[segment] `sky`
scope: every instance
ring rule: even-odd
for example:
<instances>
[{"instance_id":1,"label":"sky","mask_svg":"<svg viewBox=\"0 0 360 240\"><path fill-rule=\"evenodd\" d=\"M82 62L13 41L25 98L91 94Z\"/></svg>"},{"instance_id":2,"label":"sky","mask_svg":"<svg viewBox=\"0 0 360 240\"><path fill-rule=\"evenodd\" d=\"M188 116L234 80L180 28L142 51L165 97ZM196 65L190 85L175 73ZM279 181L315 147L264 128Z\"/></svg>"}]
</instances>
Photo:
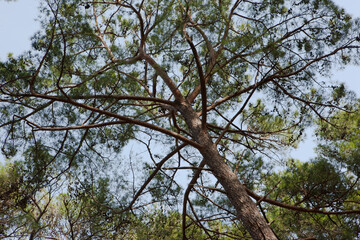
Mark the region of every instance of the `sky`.
<instances>
[{"instance_id":1,"label":"sky","mask_svg":"<svg viewBox=\"0 0 360 240\"><path fill-rule=\"evenodd\" d=\"M6 60L8 53L12 53L16 56L31 48L30 38L39 29L40 25L36 20L38 13L39 0L24 0L10 1L0 0L0 61ZM345 82L348 87L357 93L358 97L360 97L360 66L348 66L347 69L334 71L333 76L333 80ZM300 144L298 149L290 154L295 158L305 160L315 156L313 149L314 143L312 140L308 140ZM360 0L335 0L334 2L345 9L349 13L355 17L360 17ZM312 134L311 131L306 133L310 139Z\"/></svg>"}]
</instances>

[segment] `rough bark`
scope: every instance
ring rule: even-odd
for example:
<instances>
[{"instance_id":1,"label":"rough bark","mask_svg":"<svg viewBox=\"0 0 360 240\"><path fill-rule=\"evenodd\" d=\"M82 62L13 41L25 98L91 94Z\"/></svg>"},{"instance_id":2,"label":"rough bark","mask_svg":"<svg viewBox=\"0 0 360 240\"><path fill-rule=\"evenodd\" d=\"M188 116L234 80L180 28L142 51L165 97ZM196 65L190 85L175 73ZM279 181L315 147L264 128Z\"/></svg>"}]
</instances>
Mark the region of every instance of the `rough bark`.
<instances>
[{"instance_id":1,"label":"rough bark","mask_svg":"<svg viewBox=\"0 0 360 240\"><path fill-rule=\"evenodd\" d=\"M251 199L247 193L244 185L240 182L235 173L233 173L222 157L219 154L217 150L215 145L210 141L206 141L204 149L201 152L205 159L208 166L212 169L215 176L224 188L227 195L229 199L235 208L237 213L237 215L253 238L253 239L270 240L277 239L274 233L268 224L260 213L255 203Z\"/></svg>"},{"instance_id":2,"label":"rough bark","mask_svg":"<svg viewBox=\"0 0 360 240\"><path fill-rule=\"evenodd\" d=\"M200 126L202 126L201 121L196 112L191 108L190 104L184 102L179 105L179 109L186 121L194 140L203 146L199 149L207 164L213 171L213 173L220 183L224 188L228 198L236 210L237 215L254 240L274 240L278 239L264 218L260 213L257 207L248 194L244 185L239 180L235 173L231 171L230 167L226 163L219 153L216 146L211 139L211 138L207 131Z\"/></svg>"}]
</instances>

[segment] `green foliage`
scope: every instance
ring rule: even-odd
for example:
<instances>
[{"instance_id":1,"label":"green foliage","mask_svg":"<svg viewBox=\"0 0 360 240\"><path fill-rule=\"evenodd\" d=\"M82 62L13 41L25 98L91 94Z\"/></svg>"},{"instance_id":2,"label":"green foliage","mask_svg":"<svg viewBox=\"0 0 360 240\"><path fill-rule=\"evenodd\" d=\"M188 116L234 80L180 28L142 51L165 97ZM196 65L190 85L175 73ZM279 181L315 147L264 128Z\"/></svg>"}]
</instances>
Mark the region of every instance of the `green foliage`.
<instances>
[{"instance_id":1,"label":"green foliage","mask_svg":"<svg viewBox=\"0 0 360 240\"><path fill-rule=\"evenodd\" d=\"M135 237L135 239L141 240L145 240L147 239L151 240L162 239L166 239L173 240L182 238L182 232L181 223L182 217L178 212L174 211L165 212L155 208L149 211L138 216L137 221L131 230ZM195 225L191 225L188 232L188 238L193 239L206 239L206 236L202 230Z\"/></svg>"},{"instance_id":2,"label":"green foliage","mask_svg":"<svg viewBox=\"0 0 360 240\"><path fill-rule=\"evenodd\" d=\"M353 114L342 112L338 112L332 117L328 123L320 122L317 132L323 142L317 147L318 157L311 161L303 163L293 160L289 161L285 170L277 174L272 174L267 185L265 192L270 192L269 197L292 205L306 209L313 209L328 212L337 212L357 210L360 191L360 187L358 183L359 149L358 141L359 137L359 112L356 104ZM340 215L329 214L325 215L314 212L299 212L292 210L284 209L266 204L269 219L273 219L274 227L281 238L288 239L288 236L294 234L299 238L309 236L319 239L355 239L360 235L358 214ZM278 187L273 189L274 184ZM276 220L281 218L281 222Z\"/></svg>"},{"instance_id":3,"label":"green foliage","mask_svg":"<svg viewBox=\"0 0 360 240\"><path fill-rule=\"evenodd\" d=\"M248 189L267 198L302 209L294 211L271 204L265 198L258 202L280 238L356 239L358 232L359 188L358 183L360 160L359 103L354 101L355 97L342 83L334 87L316 80L319 75L329 75L332 68L358 62L359 22L329 0L269 0L259 1L161 0L97 2L43 0L40 12L41 30L32 37L32 50L16 58L10 54L6 62L0 62L0 138L1 152L8 162L0 170L0 232L9 237L35 238L41 236L78 239L181 239L185 227L188 239L249 239L249 233L234 216L235 210L223 190L232 188L219 185L215 169L205 165L195 184L189 185L189 195L183 196L183 189L197 173L200 161L211 147L223 158L229 168ZM304 129L315 124L319 126L317 133L321 141L316 158L308 162L287 159L286 151L302 141ZM205 137L216 142L216 146L203 146ZM174 210L182 201L189 205L180 212ZM201 130L197 124L206 118L206 122ZM354 215L344 215L342 211L356 211ZM186 214L186 226L182 226L182 214ZM321 214L321 210L340 215ZM211 164L213 159L204 159Z\"/></svg>"}]
</instances>

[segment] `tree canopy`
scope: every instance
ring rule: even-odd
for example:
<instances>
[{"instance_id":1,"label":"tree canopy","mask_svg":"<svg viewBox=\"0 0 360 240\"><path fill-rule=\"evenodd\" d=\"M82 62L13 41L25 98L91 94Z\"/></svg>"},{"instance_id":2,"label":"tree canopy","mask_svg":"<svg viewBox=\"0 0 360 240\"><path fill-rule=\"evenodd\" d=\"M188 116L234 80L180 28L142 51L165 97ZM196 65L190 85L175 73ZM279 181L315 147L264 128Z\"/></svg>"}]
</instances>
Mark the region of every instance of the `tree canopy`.
<instances>
[{"instance_id":1,"label":"tree canopy","mask_svg":"<svg viewBox=\"0 0 360 240\"><path fill-rule=\"evenodd\" d=\"M0 236L17 238L78 239L343 239L355 239L360 236L359 221L360 101L344 84L330 82L331 71L349 64L358 64L360 43L360 19L354 19L330 0L193 0L121 0L111 1L43 0L40 11L41 30L33 36L31 50L16 58L10 55L6 61L0 63L0 136L1 150L6 159L0 170ZM318 138L317 157L306 162L290 159L286 153L304 139L305 131L314 127Z\"/></svg>"}]
</instances>

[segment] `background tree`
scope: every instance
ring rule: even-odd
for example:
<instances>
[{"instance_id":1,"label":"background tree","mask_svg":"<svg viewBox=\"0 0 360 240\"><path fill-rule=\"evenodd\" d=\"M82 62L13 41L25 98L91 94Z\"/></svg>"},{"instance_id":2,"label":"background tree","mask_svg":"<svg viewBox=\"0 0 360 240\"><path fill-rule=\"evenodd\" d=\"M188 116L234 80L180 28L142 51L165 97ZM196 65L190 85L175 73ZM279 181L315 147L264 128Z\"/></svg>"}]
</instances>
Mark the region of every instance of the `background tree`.
<instances>
[{"instance_id":1,"label":"background tree","mask_svg":"<svg viewBox=\"0 0 360 240\"><path fill-rule=\"evenodd\" d=\"M30 236L37 237L45 227L41 221L53 198L64 191L69 192L63 205L70 236L75 239L74 227L84 230L89 237L112 238L99 234L114 227L110 215L121 219L128 212L141 212L147 204L160 202L176 207L182 193L182 238L190 238L192 224L200 226L208 237L215 238L221 230L213 231L220 218L224 224L240 219L239 233L244 229L255 239L278 239L277 234L288 238L305 237L333 232L328 236L336 236L338 229L314 229L315 225L330 220L323 216L346 214L344 218L332 222L341 224L360 213L357 200L358 182L349 175L340 174L341 168L330 164L326 154L311 162L303 164L286 160L282 152L297 145L305 128L319 122L333 127L330 134L336 134L339 123L335 118L356 111L354 96L341 85L331 87L329 83L316 81L319 74L327 75L332 67L356 62L359 51L359 20L354 20L329 0L207 1L76 1L47 0L41 9L43 30L33 37L33 50L16 59L11 57L0 65L2 152L9 159L16 160L33 206L24 205L20 216L31 215L34 222ZM317 213L314 222L307 222L308 230L290 226L293 222L293 215L284 214L278 207L298 212ZM190 178L183 193L185 177L180 174L186 170ZM18 229L14 225L6 234L11 234ZM80 210L71 204L80 204Z\"/></svg>"}]
</instances>

